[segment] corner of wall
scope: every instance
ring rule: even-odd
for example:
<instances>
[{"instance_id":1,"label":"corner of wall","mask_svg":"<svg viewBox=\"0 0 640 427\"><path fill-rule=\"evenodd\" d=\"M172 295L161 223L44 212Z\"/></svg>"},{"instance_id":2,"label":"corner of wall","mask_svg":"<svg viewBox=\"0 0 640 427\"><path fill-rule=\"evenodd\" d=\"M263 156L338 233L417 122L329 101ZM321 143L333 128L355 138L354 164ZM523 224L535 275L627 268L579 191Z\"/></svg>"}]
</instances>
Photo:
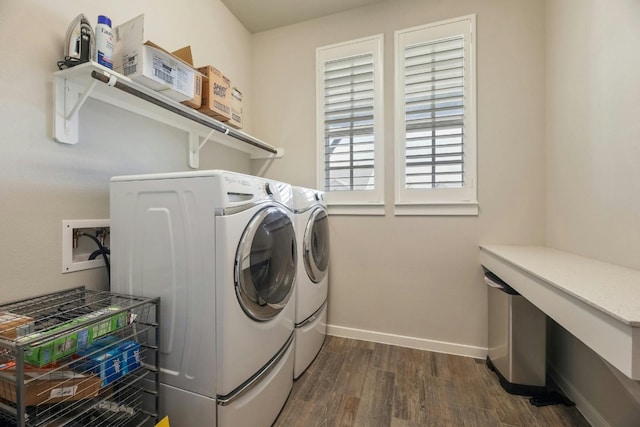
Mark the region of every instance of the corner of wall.
<instances>
[{"instance_id":1,"label":"corner of wall","mask_svg":"<svg viewBox=\"0 0 640 427\"><path fill-rule=\"evenodd\" d=\"M549 373L553 379L569 398L575 401L578 409L593 427L637 427L640 416L640 386L637 382L627 378L622 374L617 375L613 374L610 367L593 351L556 323L552 321L549 328Z\"/></svg>"}]
</instances>

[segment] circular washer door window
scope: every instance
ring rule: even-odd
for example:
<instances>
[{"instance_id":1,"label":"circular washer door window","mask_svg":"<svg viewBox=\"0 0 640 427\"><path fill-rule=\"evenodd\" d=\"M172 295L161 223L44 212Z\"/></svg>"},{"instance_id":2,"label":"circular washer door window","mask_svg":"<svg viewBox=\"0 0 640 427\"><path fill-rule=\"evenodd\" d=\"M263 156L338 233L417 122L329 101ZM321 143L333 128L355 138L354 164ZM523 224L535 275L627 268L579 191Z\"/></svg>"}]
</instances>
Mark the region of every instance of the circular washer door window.
<instances>
[{"instance_id":1,"label":"circular washer door window","mask_svg":"<svg viewBox=\"0 0 640 427\"><path fill-rule=\"evenodd\" d=\"M240 242L236 256L235 275L235 286L237 297L245 313L255 320L264 321L274 318L286 305L292 294L296 270L296 241L294 228L291 220L284 209L276 207L270 207L262 210L253 217L244 232Z\"/></svg>"},{"instance_id":2,"label":"circular washer door window","mask_svg":"<svg viewBox=\"0 0 640 427\"><path fill-rule=\"evenodd\" d=\"M303 250L305 268L310 279L316 283L321 281L326 275L328 271L329 259L329 239L328 216L324 209L319 208L312 212L305 231Z\"/></svg>"}]
</instances>

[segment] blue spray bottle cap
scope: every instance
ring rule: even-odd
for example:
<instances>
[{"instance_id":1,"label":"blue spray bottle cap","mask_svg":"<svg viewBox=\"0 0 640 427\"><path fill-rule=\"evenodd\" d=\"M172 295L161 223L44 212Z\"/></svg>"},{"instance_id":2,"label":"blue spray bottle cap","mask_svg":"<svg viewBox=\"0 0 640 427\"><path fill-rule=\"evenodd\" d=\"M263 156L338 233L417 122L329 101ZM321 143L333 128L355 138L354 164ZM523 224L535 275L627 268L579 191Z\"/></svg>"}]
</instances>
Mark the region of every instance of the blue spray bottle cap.
<instances>
[{"instance_id":1,"label":"blue spray bottle cap","mask_svg":"<svg viewBox=\"0 0 640 427\"><path fill-rule=\"evenodd\" d=\"M98 18L98 24L104 24L110 27L111 27L111 21L108 17L103 15L99 15Z\"/></svg>"}]
</instances>

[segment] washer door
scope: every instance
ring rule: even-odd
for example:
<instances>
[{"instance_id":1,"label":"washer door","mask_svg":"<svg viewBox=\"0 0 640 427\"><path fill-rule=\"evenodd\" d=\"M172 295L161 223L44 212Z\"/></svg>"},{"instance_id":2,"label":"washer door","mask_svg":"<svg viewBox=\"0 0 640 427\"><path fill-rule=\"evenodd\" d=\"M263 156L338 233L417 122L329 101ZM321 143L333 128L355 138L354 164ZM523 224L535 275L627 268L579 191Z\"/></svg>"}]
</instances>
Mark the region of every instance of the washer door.
<instances>
[{"instance_id":1,"label":"washer door","mask_svg":"<svg viewBox=\"0 0 640 427\"><path fill-rule=\"evenodd\" d=\"M303 255L306 272L311 280L316 283L321 281L326 275L328 271L329 257L329 240L328 217L326 210L322 208L318 208L312 212L306 227L303 246Z\"/></svg>"},{"instance_id":2,"label":"washer door","mask_svg":"<svg viewBox=\"0 0 640 427\"><path fill-rule=\"evenodd\" d=\"M286 305L292 293L296 270L296 241L294 228L291 220L284 209L277 207L269 207L258 212L250 221L241 238L236 256L235 271L235 286L237 297L245 313L255 320L266 321L276 316Z\"/></svg>"}]
</instances>

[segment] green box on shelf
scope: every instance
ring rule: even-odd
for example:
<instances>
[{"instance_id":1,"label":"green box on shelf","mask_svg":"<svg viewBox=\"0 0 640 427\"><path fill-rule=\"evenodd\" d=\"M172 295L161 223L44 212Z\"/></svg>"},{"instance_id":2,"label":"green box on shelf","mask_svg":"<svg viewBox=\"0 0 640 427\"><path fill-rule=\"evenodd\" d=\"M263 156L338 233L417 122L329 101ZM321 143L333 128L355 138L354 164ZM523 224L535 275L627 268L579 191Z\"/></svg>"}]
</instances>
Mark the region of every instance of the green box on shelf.
<instances>
[{"instance_id":1,"label":"green box on shelf","mask_svg":"<svg viewBox=\"0 0 640 427\"><path fill-rule=\"evenodd\" d=\"M24 355L26 363L39 366L43 366L52 362L53 346L53 342L46 342L46 343L33 347L26 347ZM17 339L20 341L24 341L34 339L44 335L41 333L33 333Z\"/></svg>"},{"instance_id":2,"label":"green box on shelf","mask_svg":"<svg viewBox=\"0 0 640 427\"><path fill-rule=\"evenodd\" d=\"M62 358L72 354L77 350L77 332L73 332L61 336L53 341L52 361L56 361Z\"/></svg>"},{"instance_id":3,"label":"green box on shelf","mask_svg":"<svg viewBox=\"0 0 640 427\"><path fill-rule=\"evenodd\" d=\"M127 324L127 312L119 312L105 319L93 324L89 325L88 329L89 331L88 344L92 344L94 340L111 333L126 326ZM111 306L80 317L73 321L79 323L87 323L98 317L106 314L120 311L121 309L115 306Z\"/></svg>"},{"instance_id":4,"label":"green box on shelf","mask_svg":"<svg viewBox=\"0 0 640 427\"><path fill-rule=\"evenodd\" d=\"M87 347L89 344L89 329L82 329L63 334L56 338L47 341L39 345L32 347L28 347L25 351L25 362L29 364L36 365L40 367L59 360ZM66 329L74 325L71 323L67 323L44 333L36 333L30 334L22 338L24 340L31 340L35 338L54 334L59 331Z\"/></svg>"},{"instance_id":5,"label":"green box on shelf","mask_svg":"<svg viewBox=\"0 0 640 427\"><path fill-rule=\"evenodd\" d=\"M25 362L40 367L61 359L86 348L99 338L121 329L127 325L127 312L120 312L113 315L96 323L91 323L94 319L103 315L120 311L120 307L110 306L77 318L46 332L38 332L27 335L18 339L18 341L29 341L41 337L51 336L66 329L75 329L36 346L25 348ZM86 328L76 330L76 326L87 324Z\"/></svg>"}]
</instances>

